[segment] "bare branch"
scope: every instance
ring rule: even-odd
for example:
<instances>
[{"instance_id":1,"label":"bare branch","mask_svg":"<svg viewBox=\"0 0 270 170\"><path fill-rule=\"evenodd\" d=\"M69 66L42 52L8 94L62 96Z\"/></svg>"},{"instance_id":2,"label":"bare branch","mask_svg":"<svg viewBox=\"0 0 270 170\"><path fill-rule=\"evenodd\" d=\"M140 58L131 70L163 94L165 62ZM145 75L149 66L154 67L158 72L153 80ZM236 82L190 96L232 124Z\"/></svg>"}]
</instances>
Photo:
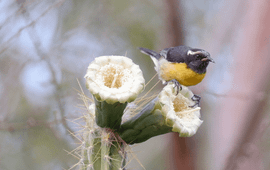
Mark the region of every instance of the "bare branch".
<instances>
[{"instance_id":1,"label":"bare branch","mask_svg":"<svg viewBox=\"0 0 270 170\"><path fill-rule=\"evenodd\" d=\"M65 1L63 0L59 0L57 1L49 7L39 16L34 20L33 20L28 24L21 28L12 36L5 42L2 44L5 44L3 48L2 49L1 51L0 49L0 54L1 54L7 50L10 46L10 42L15 38L19 36L21 32L27 28L32 26L35 25L38 20L46 14L52 9L59 6L60 5Z\"/></svg>"}]
</instances>

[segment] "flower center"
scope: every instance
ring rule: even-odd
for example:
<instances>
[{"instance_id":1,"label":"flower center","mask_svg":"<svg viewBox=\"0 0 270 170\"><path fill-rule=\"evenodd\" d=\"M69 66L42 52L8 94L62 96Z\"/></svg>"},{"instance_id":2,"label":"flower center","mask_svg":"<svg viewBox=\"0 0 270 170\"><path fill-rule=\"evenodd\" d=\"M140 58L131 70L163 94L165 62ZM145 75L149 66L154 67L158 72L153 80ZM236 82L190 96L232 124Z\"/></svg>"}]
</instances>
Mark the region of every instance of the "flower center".
<instances>
[{"instance_id":1,"label":"flower center","mask_svg":"<svg viewBox=\"0 0 270 170\"><path fill-rule=\"evenodd\" d=\"M192 110L188 105L188 99L183 96L179 95L174 99L173 103L175 114L181 119L193 120L194 119L194 115Z\"/></svg>"},{"instance_id":2,"label":"flower center","mask_svg":"<svg viewBox=\"0 0 270 170\"><path fill-rule=\"evenodd\" d=\"M186 98L182 97L184 96L179 95L174 99L173 103L174 109L175 112L179 112L189 109Z\"/></svg>"},{"instance_id":3,"label":"flower center","mask_svg":"<svg viewBox=\"0 0 270 170\"><path fill-rule=\"evenodd\" d=\"M127 81L131 74L130 75L130 70L124 68L123 66L115 64L109 63L109 64L102 67L100 71L101 71L103 81L104 85L110 88L117 88L117 89L123 86L123 84Z\"/></svg>"}]
</instances>

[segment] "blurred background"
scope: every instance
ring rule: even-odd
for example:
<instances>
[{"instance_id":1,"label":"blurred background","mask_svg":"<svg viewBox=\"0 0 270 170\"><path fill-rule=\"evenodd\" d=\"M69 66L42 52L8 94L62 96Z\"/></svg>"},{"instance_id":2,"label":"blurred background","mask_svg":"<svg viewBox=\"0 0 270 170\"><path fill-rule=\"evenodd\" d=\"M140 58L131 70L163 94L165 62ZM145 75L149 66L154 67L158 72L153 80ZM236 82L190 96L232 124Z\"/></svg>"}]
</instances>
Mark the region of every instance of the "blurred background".
<instances>
[{"instance_id":1,"label":"blurred background","mask_svg":"<svg viewBox=\"0 0 270 170\"><path fill-rule=\"evenodd\" d=\"M177 134L167 134L153 138L141 144L131 146L132 152L128 169L145 170L201 170L240 169L251 170L270 169L270 138L269 117L270 105L268 96L270 88L270 0L238 0L234 1L214 0L207 1L193 0L189 1L167 0L79 0L0 0L0 170L55 170L70 169L78 160L78 156L67 153L79 146L80 140L69 134L77 134L79 125L70 121L79 118L83 111L79 108L82 103L78 96L79 82L87 96L91 95L84 86L85 82L83 77L90 62L96 57L104 55L125 55L131 58L143 71L147 83L155 74L154 66L149 57L140 53L137 47L144 47L158 51L171 46L185 45L204 49L209 52L216 63L209 66L207 75L203 82L191 88L194 93L202 97L201 112L204 122L195 135L189 138L179 138ZM145 93L158 81L157 76L146 88ZM160 83L153 92L157 92L163 87Z\"/></svg>"}]
</instances>

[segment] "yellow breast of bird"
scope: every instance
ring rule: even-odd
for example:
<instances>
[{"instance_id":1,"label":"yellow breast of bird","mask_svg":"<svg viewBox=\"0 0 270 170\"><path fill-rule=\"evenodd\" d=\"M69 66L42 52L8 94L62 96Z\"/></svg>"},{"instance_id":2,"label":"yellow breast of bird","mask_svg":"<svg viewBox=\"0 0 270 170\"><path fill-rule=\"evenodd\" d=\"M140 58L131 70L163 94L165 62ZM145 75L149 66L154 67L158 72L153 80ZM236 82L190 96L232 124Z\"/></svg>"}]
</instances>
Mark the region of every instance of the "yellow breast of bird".
<instances>
[{"instance_id":1,"label":"yellow breast of bird","mask_svg":"<svg viewBox=\"0 0 270 170\"><path fill-rule=\"evenodd\" d=\"M168 63L163 63L159 68L159 76L163 79L167 81L175 79L181 84L185 86L192 86L197 84L201 82L205 76L205 73L201 74L197 73L191 69L187 67L188 66L184 63L174 63L166 62Z\"/></svg>"}]
</instances>

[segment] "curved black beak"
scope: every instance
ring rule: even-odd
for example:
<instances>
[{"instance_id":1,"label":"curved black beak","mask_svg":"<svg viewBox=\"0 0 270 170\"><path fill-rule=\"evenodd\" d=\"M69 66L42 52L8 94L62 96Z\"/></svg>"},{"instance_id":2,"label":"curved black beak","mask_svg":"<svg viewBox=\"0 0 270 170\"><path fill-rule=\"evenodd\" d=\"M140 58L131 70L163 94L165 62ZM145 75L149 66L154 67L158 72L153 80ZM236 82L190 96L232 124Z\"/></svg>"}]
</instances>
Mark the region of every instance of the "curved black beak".
<instances>
[{"instance_id":1,"label":"curved black beak","mask_svg":"<svg viewBox=\"0 0 270 170\"><path fill-rule=\"evenodd\" d=\"M215 62L210 56L206 56L208 57L201 59L201 61L209 61L213 63L215 63Z\"/></svg>"}]
</instances>

